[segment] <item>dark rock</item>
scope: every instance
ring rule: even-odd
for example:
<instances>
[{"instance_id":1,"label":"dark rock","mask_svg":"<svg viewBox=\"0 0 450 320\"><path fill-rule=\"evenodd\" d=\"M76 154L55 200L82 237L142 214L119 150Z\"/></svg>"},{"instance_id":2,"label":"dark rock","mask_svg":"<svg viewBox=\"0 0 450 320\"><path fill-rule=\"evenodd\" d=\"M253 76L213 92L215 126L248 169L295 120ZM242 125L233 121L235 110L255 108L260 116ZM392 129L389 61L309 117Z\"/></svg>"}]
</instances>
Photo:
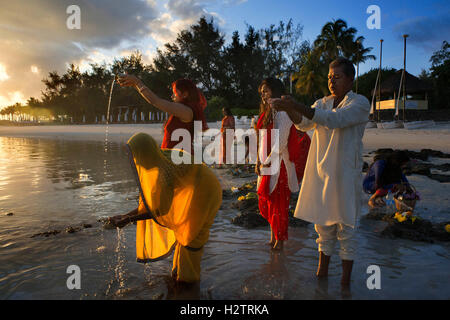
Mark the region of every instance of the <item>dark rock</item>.
<instances>
[{"instance_id":1,"label":"dark rock","mask_svg":"<svg viewBox=\"0 0 450 320\"><path fill-rule=\"evenodd\" d=\"M381 221L386 220L386 219L391 217L392 215L393 214L388 214L387 215L386 210L371 209L367 215L362 216L362 218L367 219Z\"/></svg>"},{"instance_id":2,"label":"dark rock","mask_svg":"<svg viewBox=\"0 0 450 320\"><path fill-rule=\"evenodd\" d=\"M230 190L223 189L222 192L222 198L225 199L229 199L233 198L234 195L232 191Z\"/></svg>"},{"instance_id":3,"label":"dark rock","mask_svg":"<svg viewBox=\"0 0 450 320\"><path fill-rule=\"evenodd\" d=\"M238 209L239 211L247 213L248 212L253 212L251 213L259 212L258 199L256 198L254 199L247 199L239 201L232 203L232 208Z\"/></svg>"},{"instance_id":4,"label":"dark rock","mask_svg":"<svg viewBox=\"0 0 450 320\"><path fill-rule=\"evenodd\" d=\"M234 202L231 207L238 209L240 212L236 217L232 219L232 223L246 228L250 228L263 227L268 226L267 220L262 217L259 212L258 199L254 198L255 199L246 199L239 201ZM289 213L289 226L296 227L305 227L310 223L300 219L293 217L293 210L291 209Z\"/></svg>"},{"instance_id":5,"label":"dark rock","mask_svg":"<svg viewBox=\"0 0 450 320\"><path fill-rule=\"evenodd\" d=\"M413 160L407 167L403 169L404 175L409 175L414 174L423 175L440 182L445 183L450 182L450 176L443 174L433 174L430 169L435 169L446 172L450 170L450 164L446 163L445 164L437 165L430 163L416 163L415 164ZM427 161L431 157L450 158L450 155L443 153L439 151L428 149L423 149L419 152L412 151L406 150L401 150L406 152L411 159L418 159L422 161ZM385 149L379 149L375 151L376 154L384 157L395 151L393 149L387 148Z\"/></svg>"},{"instance_id":6,"label":"dark rock","mask_svg":"<svg viewBox=\"0 0 450 320\"><path fill-rule=\"evenodd\" d=\"M425 154L429 157L447 158L450 158L450 154L443 153L443 152L430 149L422 149L420 152L420 153Z\"/></svg>"},{"instance_id":7,"label":"dark rock","mask_svg":"<svg viewBox=\"0 0 450 320\"><path fill-rule=\"evenodd\" d=\"M80 228L76 227L74 227L68 226L65 230L66 233L74 233L80 230Z\"/></svg>"},{"instance_id":8,"label":"dark rock","mask_svg":"<svg viewBox=\"0 0 450 320\"><path fill-rule=\"evenodd\" d=\"M411 159L418 159L423 161L427 161L429 157L446 158L450 158L450 154L447 154L440 151L429 149L423 149L419 152L407 150L400 150L406 152ZM395 151L401 151L399 150L394 150L390 148L382 148L375 151L375 154L380 155L386 156L391 153Z\"/></svg>"},{"instance_id":9,"label":"dark rock","mask_svg":"<svg viewBox=\"0 0 450 320\"><path fill-rule=\"evenodd\" d=\"M42 236L49 237L51 235L55 235L60 233L62 231L58 230L51 230L53 231L48 231L40 233L35 234L30 237L33 238L38 236Z\"/></svg>"},{"instance_id":10,"label":"dark rock","mask_svg":"<svg viewBox=\"0 0 450 320\"><path fill-rule=\"evenodd\" d=\"M264 227L269 225L267 221L258 213L257 213L250 211L246 211L248 212L242 212L232 219L231 223L242 227L250 229L260 227Z\"/></svg>"},{"instance_id":11,"label":"dark rock","mask_svg":"<svg viewBox=\"0 0 450 320\"><path fill-rule=\"evenodd\" d=\"M436 241L450 241L450 233L446 232L445 227L449 222L434 224L428 220L424 219L418 218L413 222L409 219L401 223L389 216L385 216L382 220L387 221L388 225L381 233L381 235L391 238L400 238L424 242L432 243Z\"/></svg>"},{"instance_id":12,"label":"dark rock","mask_svg":"<svg viewBox=\"0 0 450 320\"><path fill-rule=\"evenodd\" d=\"M299 219L293 216L291 212L289 214L289 226L294 227L305 227L311 223L306 221Z\"/></svg>"},{"instance_id":13,"label":"dark rock","mask_svg":"<svg viewBox=\"0 0 450 320\"><path fill-rule=\"evenodd\" d=\"M443 171L450 171L450 163L447 163L443 164L434 166L434 169L437 169Z\"/></svg>"},{"instance_id":14,"label":"dark rock","mask_svg":"<svg viewBox=\"0 0 450 320\"><path fill-rule=\"evenodd\" d=\"M444 222L433 225L433 227L432 231L435 238L439 241L450 241L450 233L445 230L445 226L449 224L450 224L450 221L446 221L448 222Z\"/></svg>"},{"instance_id":15,"label":"dark rock","mask_svg":"<svg viewBox=\"0 0 450 320\"><path fill-rule=\"evenodd\" d=\"M434 166L430 164L426 164L422 163L423 164L414 164L410 166L410 174L417 174L422 175L429 176L431 175L431 171L430 169Z\"/></svg>"},{"instance_id":16,"label":"dark rock","mask_svg":"<svg viewBox=\"0 0 450 320\"><path fill-rule=\"evenodd\" d=\"M15 214L13 212L9 212L4 215L8 216L12 216Z\"/></svg>"},{"instance_id":17,"label":"dark rock","mask_svg":"<svg viewBox=\"0 0 450 320\"><path fill-rule=\"evenodd\" d=\"M93 226L90 224L83 224L83 227L86 228L90 228Z\"/></svg>"},{"instance_id":18,"label":"dark rock","mask_svg":"<svg viewBox=\"0 0 450 320\"><path fill-rule=\"evenodd\" d=\"M442 183L446 183L450 182L450 175L438 174L431 174L429 177L434 180L438 181Z\"/></svg>"}]
</instances>

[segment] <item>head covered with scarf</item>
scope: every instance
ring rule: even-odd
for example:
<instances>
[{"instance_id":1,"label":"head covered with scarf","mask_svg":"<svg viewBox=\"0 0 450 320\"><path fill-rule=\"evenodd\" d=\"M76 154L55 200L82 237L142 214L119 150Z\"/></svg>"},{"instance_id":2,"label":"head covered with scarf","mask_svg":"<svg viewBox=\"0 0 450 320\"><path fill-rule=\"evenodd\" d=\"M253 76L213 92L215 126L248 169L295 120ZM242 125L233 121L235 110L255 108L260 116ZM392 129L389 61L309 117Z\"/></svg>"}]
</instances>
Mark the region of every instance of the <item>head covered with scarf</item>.
<instances>
[{"instance_id":1,"label":"head covered with scarf","mask_svg":"<svg viewBox=\"0 0 450 320\"><path fill-rule=\"evenodd\" d=\"M137 180L140 192L138 213L143 214L148 212L152 215L152 219L137 221L136 241L137 259L142 262L155 260L166 256L176 242L183 246L188 246L193 244L200 246L207 241L207 236L198 238L203 229L213 221L214 217L220 206L222 198L222 192L220 184L212 171L203 164L174 164L171 159L174 152L178 153L183 151L176 149L160 149L152 137L144 133L137 133L131 137L127 143L131 164Z\"/></svg>"}]
</instances>

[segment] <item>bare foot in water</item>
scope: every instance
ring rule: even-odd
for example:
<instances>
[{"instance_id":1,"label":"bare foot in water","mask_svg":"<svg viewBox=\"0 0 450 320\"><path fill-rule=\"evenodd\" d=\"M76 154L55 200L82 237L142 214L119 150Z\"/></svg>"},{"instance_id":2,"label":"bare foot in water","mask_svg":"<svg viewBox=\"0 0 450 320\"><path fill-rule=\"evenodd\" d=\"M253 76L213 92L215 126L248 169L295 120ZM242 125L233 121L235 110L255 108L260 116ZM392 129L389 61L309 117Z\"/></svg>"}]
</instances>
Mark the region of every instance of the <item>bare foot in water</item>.
<instances>
[{"instance_id":1,"label":"bare foot in water","mask_svg":"<svg viewBox=\"0 0 450 320\"><path fill-rule=\"evenodd\" d=\"M283 248L283 242L285 241L280 240L276 240L276 241L272 249L277 251L281 251Z\"/></svg>"}]
</instances>

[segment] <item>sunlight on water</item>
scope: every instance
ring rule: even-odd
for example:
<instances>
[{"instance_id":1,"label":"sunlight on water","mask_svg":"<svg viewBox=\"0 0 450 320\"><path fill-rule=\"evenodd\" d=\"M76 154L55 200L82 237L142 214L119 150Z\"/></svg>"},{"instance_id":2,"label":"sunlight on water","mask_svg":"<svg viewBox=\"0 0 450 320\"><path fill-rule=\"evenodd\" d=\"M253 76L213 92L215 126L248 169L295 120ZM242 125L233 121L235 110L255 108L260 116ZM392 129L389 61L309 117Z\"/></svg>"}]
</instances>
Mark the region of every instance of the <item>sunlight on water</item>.
<instances>
[{"instance_id":1,"label":"sunlight on water","mask_svg":"<svg viewBox=\"0 0 450 320\"><path fill-rule=\"evenodd\" d=\"M90 142L0 137L0 299L163 299L180 298L170 286L171 258L144 265L136 262L135 249L135 225L130 225L120 230L104 230L98 219L128 212L137 207L138 191L123 145L109 142L106 153L103 142ZM190 293L187 298L198 297L204 299L343 299L339 284L341 271L340 261L337 255L331 259L329 282L317 282L314 275L318 256L313 226L289 229L289 239L282 254L271 252L265 244L269 238L269 231L266 227L249 230L230 224L237 211L231 208L231 200L224 199L210 232L210 241L206 244L202 264L202 278L198 292ZM362 221L357 238L360 250L354 268L351 298L356 299L450 298L449 283L443 276L447 274L450 257L448 245L385 239L376 234L381 230L380 222ZM366 268L372 264L380 265L382 272L382 290L368 290L366 284L367 277ZM72 264L81 268L81 290L69 290L66 285L67 269ZM227 189L242 185L245 180L233 178L225 174L226 170L215 170L223 187ZM48 235L31 236L46 231Z\"/></svg>"}]
</instances>

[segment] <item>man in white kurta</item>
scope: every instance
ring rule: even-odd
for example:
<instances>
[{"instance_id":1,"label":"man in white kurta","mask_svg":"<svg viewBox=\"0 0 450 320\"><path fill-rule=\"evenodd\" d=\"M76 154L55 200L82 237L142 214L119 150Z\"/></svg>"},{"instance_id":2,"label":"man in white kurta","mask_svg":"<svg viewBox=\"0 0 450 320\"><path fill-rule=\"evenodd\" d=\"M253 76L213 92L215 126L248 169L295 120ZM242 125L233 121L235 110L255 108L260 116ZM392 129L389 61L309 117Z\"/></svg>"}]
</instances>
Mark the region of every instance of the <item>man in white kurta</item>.
<instances>
[{"instance_id":1,"label":"man in white kurta","mask_svg":"<svg viewBox=\"0 0 450 320\"><path fill-rule=\"evenodd\" d=\"M319 236L317 240L320 254L317 276L327 276L329 257L333 254L336 241L340 242L340 256L343 262L343 273L342 284L348 285L356 248L354 234L360 212L362 186L361 175L363 162L362 157L362 140L370 109L370 104L364 96L356 94L351 91L354 77L354 66L347 60L342 58L334 61L330 64L329 79L328 83L331 95L316 101L311 108L294 102L292 98L286 97L272 103L277 110L286 110L298 129L304 131L314 130L301 188L294 216L313 223ZM294 110L301 114L301 118L297 117L293 112Z\"/></svg>"}]
</instances>

